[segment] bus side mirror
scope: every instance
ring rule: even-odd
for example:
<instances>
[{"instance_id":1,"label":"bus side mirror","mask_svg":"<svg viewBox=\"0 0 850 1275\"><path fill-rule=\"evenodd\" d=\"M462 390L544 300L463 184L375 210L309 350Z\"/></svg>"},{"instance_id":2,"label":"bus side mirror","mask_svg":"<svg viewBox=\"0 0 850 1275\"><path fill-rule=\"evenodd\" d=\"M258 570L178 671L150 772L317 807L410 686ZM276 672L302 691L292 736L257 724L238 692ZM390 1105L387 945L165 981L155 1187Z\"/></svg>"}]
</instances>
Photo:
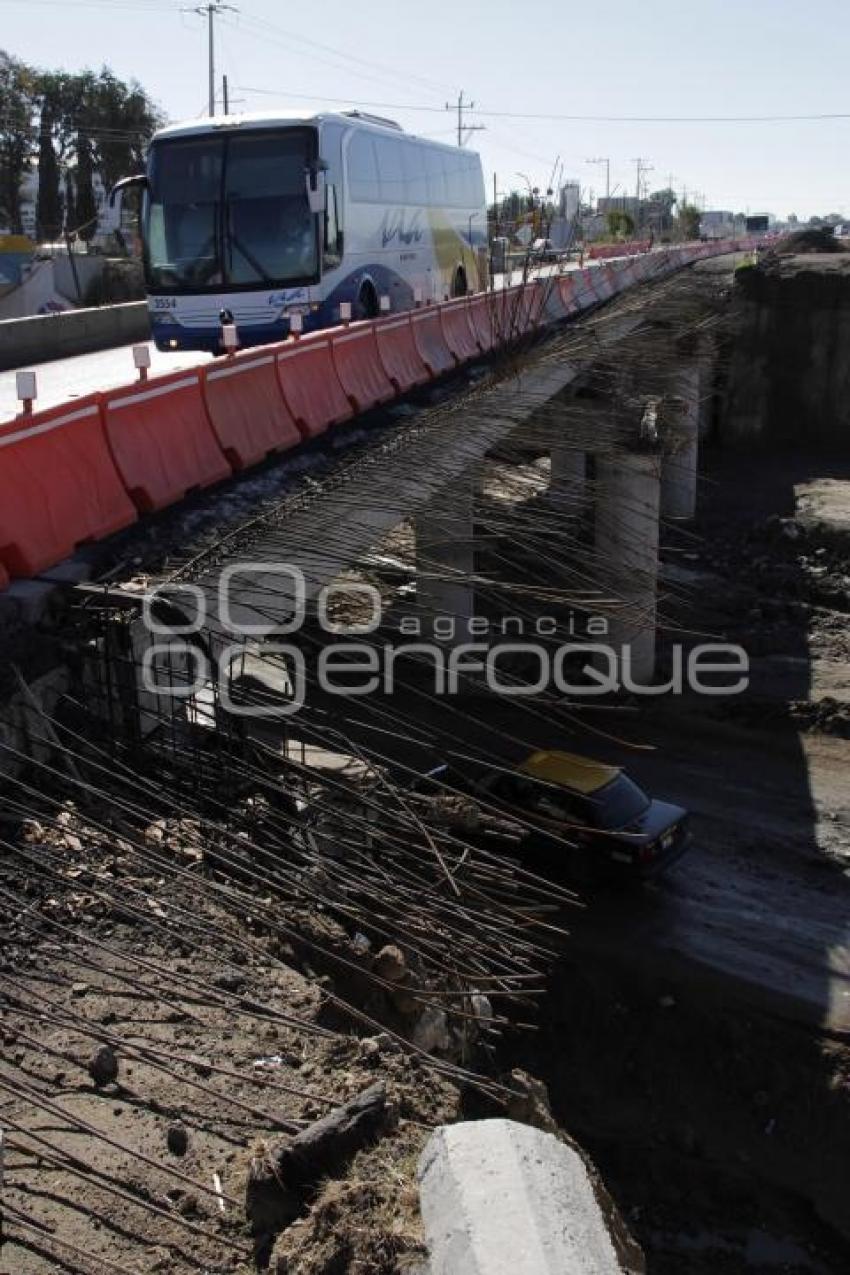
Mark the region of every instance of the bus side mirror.
<instances>
[{"instance_id":1,"label":"bus side mirror","mask_svg":"<svg viewBox=\"0 0 850 1275\"><path fill-rule=\"evenodd\" d=\"M309 206L311 213L318 214L325 212L325 172L326 166L320 161L306 169L305 174L306 189Z\"/></svg>"},{"instance_id":2,"label":"bus side mirror","mask_svg":"<svg viewBox=\"0 0 850 1275\"><path fill-rule=\"evenodd\" d=\"M144 173L120 179L111 189L108 198L108 204L110 208L115 207L117 196L127 190L135 187L148 188L148 178Z\"/></svg>"}]
</instances>

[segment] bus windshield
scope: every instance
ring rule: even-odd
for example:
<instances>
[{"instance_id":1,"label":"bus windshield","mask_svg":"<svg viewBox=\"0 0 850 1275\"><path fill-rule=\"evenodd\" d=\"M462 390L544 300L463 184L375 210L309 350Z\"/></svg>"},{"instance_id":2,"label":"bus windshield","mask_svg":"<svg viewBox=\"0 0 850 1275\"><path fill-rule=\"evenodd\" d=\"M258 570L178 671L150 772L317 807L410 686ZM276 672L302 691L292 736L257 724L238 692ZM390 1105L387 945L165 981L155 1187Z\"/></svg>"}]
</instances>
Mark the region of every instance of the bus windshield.
<instances>
[{"instance_id":1,"label":"bus windshield","mask_svg":"<svg viewBox=\"0 0 850 1275\"><path fill-rule=\"evenodd\" d=\"M144 225L148 287L174 292L234 287L276 287L313 282L318 276L318 220L309 208L304 172L316 153L316 133L305 128L181 138L157 142L152 148L149 169L149 188Z\"/></svg>"}]
</instances>

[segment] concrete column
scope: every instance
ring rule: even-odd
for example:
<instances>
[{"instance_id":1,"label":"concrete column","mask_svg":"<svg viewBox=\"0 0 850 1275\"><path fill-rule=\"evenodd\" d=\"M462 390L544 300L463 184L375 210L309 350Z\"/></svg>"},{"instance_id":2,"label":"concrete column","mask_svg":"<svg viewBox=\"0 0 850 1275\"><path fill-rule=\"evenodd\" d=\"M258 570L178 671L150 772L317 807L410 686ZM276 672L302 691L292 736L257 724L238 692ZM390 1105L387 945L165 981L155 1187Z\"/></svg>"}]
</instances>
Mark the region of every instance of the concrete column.
<instances>
[{"instance_id":1,"label":"concrete column","mask_svg":"<svg viewBox=\"0 0 850 1275\"><path fill-rule=\"evenodd\" d=\"M606 612L610 628L606 642L619 656L623 648L629 649L631 677L636 684L651 684L655 670L656 622L660 494L659 457L655 454L622 451L597 458L597 498L595 547L601 588L610 591L611 602Z\"/></svg>"},{"instance_id":2,"label":"concrete column","mask_svg":"<svg viewBox=\"0 0 850 1275\"><path fill-rule=\"evenodd\" d=\"M417 514L415 523L417 566L417 610L423 623L423 637L430 632L434 617L453 617L455 621L455 635L452 641L458 644L470 641L468 622L474 613L474 591L472 580L474 565L473 538L473 499L474 475L469 471L445 487L426 508Z\"/></svg>"},{"instance_id":3,"label":"concrete column","mask_svg":"<svg viewBox=\"0 0 850 1275\"><path fill-rule=\"evenodd\" d=\"M585 492L586 476L586 452L573 441L572 444L559 441L551 445L551 469L548 493L550 505L559 512L574 514L579 512Z\"/></svg>"},{"instance_id":4,"label":"concrete column","mask_svg":"<svg viewBox=\"0 0 850 1275\"><path fill-rule=\"evenodd\" d=\"M661 479L661 516L668 518L692 519L696 512L697 476L699 437L700 370L698 362L694 361L678 368L671 379L670 396L665 402L665 415L664 448Z\"/></svg>"},{"instance_id":5,"label":"concrete column","mask_svg":"<svg viewBox=\"0 0 850 1275\"><path fill-rule=\"evenodd\" d=\"M700 441L708 436L712 425L716 370L717 346L714 334L706 334L700 339L698 356L699 382L699 401L698 434Z\"/></svg>"}]
</instances>

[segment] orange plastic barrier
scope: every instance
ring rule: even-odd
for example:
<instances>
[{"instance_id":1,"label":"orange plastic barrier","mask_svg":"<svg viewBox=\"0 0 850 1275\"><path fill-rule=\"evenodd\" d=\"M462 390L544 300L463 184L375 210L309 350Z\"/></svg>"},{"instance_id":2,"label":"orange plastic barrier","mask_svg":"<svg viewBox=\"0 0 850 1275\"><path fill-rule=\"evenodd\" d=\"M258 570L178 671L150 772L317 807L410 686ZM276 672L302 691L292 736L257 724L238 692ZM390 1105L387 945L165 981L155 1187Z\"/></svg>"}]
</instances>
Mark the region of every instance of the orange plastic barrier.
<instances>
[{"instance_id":1,"label":"orange plastic barrier","mask_svg":"<svg viewBox=\"0 0 850 1275\"><path fill-rule=\"evenodd\" d=\"M650 241L645 241L633 241L624 243L597 245L592 245L587 254L591 260L625 257L647 252L650 247Z\"/></svg>"},{"instance_id":2,"label":"orange plastic barrier","mask_svg":"<svg viewBox=\"0 0 850 1275\"><path fill-rule=\"evenodd\" d=\"M520 334L526 335L535 330L540 321L543 299L542 287L537 282L529 282L523 286L520 300L518 321Z\"/></svg>"},{"instance_id":3,"label":"orange plastic barrier","mask_svg":"<svg viewBox=\"0 0 850 1275\"><path fill-rule=\"evenodd\" d=\"M592 306L599 300L604 299L597 286L599 275L598 268L587 268L572 272L574 285L574 302L578 310L584 310Z\"/></svg>"},{"instance_id":4,"label":"orange plastic barrier","mask_svg":"<svg viewBox=\"0 0 850 1275\"><path fill-rule=\"evenodd\" d=\"M607 300L618 293L619 289L618 279L616 273L610 265L599 266L599 272L597 276L597 281L600 292L600 296Z\"/></svg>"},{"instance_id":5,"label":"orange plastic barrier","mask_svg":"<svg viewBox=\"0 0 850 1275\"><path fill-rule=\"evenodd\" d=\"M2 563L0 563L0 593L7 588L9 584L9 577Z\"/></svg>"},{"instance_id":6,"label":"orange plastic barrier","mask_svg":"<svg viewBox=\"0 0 850 1275\"><path fill-rule=\"evenodd\" d=\"M410 319L413 336L417 351L432 376L438 376L451 370L457 365L444 338L438 306L428 306L423 309L411 312Z\"/></svg>"},{"instance_id":7,"label":"orange plastic barrier","mask_svg":"<svg viewBox=\"0 0 850 1275\"><path fill-rule=\"evenodd\" d=\"M277 373L285 402L294 421L308 438L316 437L333 425L348 420L353 414L353 409L338 378L332 355L330 334L324 330L297 341L289 341L277 354Z\"/></svg>"},{"instance_id":8,"label":"orange plastic barrier","mask_svg":"<svg viewBox=\"0 0 850 1275\"><path fill-rule=\"evenodd\" d=\"M523 289L522 284L504 289L495 294L493 308L494 324L502 343L509 343L517 340L525 331L525 316L523 306Z\"/></svg>"},{"instance_id":9,"label":"orange plastic barrier","mask_svg":"<svg viewBox=\"0 0 850 1275\"><path fill-rule=\"evenodd\" d=\"M202 374L203 394L210 420L219 445L233 468L239 470L256 463L270 454L297 446L302 440L302 436L286 405L277 376L274 350L263 354L249 352L206 366Z\"/></svg>"},{"instance_id":10,"label":"orange plastic barrier","mask_svg":"<svg viewBox=\"0 0 850 1275\"><path fill-rule=\"evenodd\" d=\"M494 335L492 317L492 310L491 293L480 293L471 298L469 304L469 321L479 352L488 353L494 347Z\"/></svg>"},{"instance_id":11,"label":"orange plastic barrier","mask_svg":"<svg viewBox=\"0 0 850 1275\"><path fill-rule=\"evenodd\" d=\"M375 328L379 356L385 373L398 393L404 393L419 385L426 383L430 378L429 370L419 355L414 339L409 314L379 322Z\"/></svg>"},{"instance_id":12,"label":"orange plastic barrier","mask_svg":"<svg viewBox=\"0 0 850 1275\"><path fill-rule=\"evenodd\" d=\"M577 286L573 273L559 277L558 282L558 288L560 296L565 312L569 316L578 311L579 307L577 300Z\"/></svg>"},{"instance_id":13,"label":"orange plastic barrier","mask_svg":"<svg viewBox=\"0 0 850 1275\"><path fill-rule=\"evenodd\" d=\"M189 371L156 378L144 384L105 392L102 399L107 439L125 487L138 508L143 511L159 510L173 504L194 489L207 487L229 476L231 469L219 446L210 424L203 399L199 371Z\"/></svg>"},{"instance_id":14,"label":"orange plastic barrier","mask_svg":"<svg viewBox=\"0 0 850 1275\"><path fill-rule=\"evenodd\" d=\"M99 397L95 395L9 423L0 430L0 566L4 577L31 577L67 558L81 543L100 539L134 522L137 514L123 486L105 439Z\"/></svg>"},{"instance_id":15,"label":"orange plastic barrier","mask_svg":"<svg viewBox=\"0 0 850 1275\"><path fill-rule=\"evenodd\" d=\"M338 378L347 396L356 412L364 412L395 397L396 390L383 368L379 353L374 322L360 322L343 329L337 329L332 333L331 342L332 355Z\"/></svg>"},{"instance_id":16,"label":"orange plastic barrier","mask_svg":"<svg viewBox=\"0 0 850 1275\"><path fill-rule=\"evenodd\" d=\"M543 293L543 300L541 310L541 318L544 323L556 323L565 319L567 315L567 308L564 302L559 285L559 280L557 276L541 279L541 286Z\"/></svg>"},{"instance_id":17,"label":"orange plastic barrier","mask_svg":"<svg viewBox=\"0 0 850 1275\"><path fill-rule=\"evenodd\" d=\"M457 363L462 364L478 356L478 345L470 323L468 302L464 297L440 306L440 318L444 339Z\"/></svg>"}]
</instances>

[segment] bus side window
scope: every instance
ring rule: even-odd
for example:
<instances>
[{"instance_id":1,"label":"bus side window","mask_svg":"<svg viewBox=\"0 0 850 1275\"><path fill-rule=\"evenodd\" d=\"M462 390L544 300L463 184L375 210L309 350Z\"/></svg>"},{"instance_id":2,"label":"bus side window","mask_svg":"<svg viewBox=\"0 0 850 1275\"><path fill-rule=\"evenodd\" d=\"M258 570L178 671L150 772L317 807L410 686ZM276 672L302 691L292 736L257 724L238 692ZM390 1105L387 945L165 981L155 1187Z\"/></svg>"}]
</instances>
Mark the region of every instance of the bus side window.
<instances>
[{"instance_id":1,"label":"bus side window","mask_svg":"<svg viewBox=\"0 0 850 1275\"><path fill-rule=\"evenodd\" d=\"M407 202L405 180L403 146L398 139L379 136L374 140L380 184L381 200L384 204L403 205Z\"/></svg>"},{"instance_id":2,"label":"bus side window","mask_svg":"<svg viewBox=\"0 0 850 1275\"><path fill-rule=\"evenodd\" d=\"M411 205L418 206L427 206L429 202L428 191L428 175L425 149L419 144L412 142L404 142L403 150L406 196L406 202Z\"/></svg>"},{"instance_id":3,"label":"bus side window","mask_svg":"<svg viewBox=\"0 0 850 1275\"><path fill-rule=\"evenodd\" d=\"M333 185L326 185L325 232L324 236L323 263L324 269L332 269L340 264L343 250L342 233L339 225L337 188Z\"/></svg>"},{"instance_id":4,"label":"bus side window","mask_svg":"<svg viewBox=\"0 0 850 1275\"><path fill-rule=\"evenodd\" d=\"M426 151L427 180L428 184L429 204L434 207L444 207L446 203L446 179L444 163L444 154L442 150L435 147Z\"/></svg>"},{"instance_id":5,"label":"bus side window","mask_svg":"<svg viewBox=\"0 0 850 1275\"><path fill-rule=\"evenodd\" d=\"M347 178L350 197L353 201L378 203L381 199L378 171L372 137L368 132L357 131L352 139L348 149L347 160Z\"/></svg>"}]
</instances>

